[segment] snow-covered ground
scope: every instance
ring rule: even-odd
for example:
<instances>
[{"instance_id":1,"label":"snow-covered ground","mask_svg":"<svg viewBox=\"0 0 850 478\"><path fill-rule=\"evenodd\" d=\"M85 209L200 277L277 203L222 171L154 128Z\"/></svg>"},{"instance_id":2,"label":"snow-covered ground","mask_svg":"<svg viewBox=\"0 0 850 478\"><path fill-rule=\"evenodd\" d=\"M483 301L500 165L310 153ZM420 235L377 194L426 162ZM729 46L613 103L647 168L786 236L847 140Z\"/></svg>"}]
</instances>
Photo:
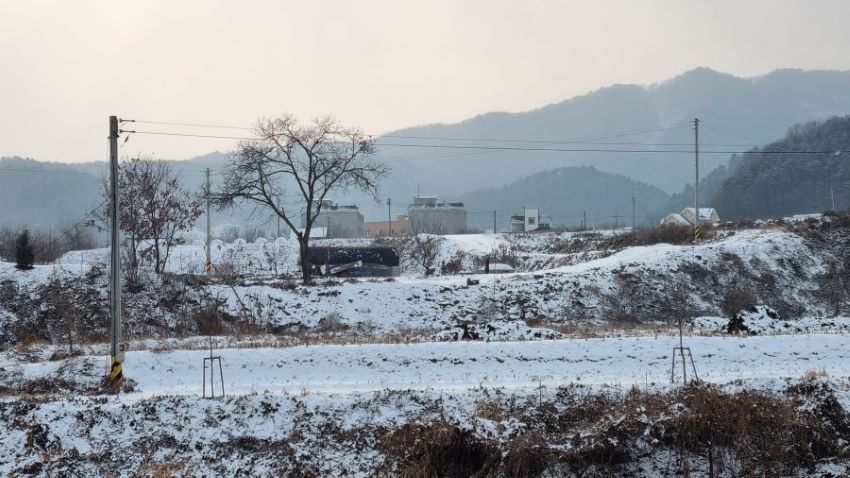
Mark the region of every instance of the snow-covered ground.
<instances>
[{"instance_id":1,"label":"snow-covered ground","mask_svg":"<svg viewBox=\"0 0 850 478\"><path fill-rule=\"evenodd\" d=\"M244 348L215 350L223 359L225 389L228 394L270 393L345 393L384 390L404 390L419 389L460 391L483 387L508 389L538 386L540 380L551 385L581 384L592 386L669 386L674 347L679 346L677 336L509 342L466 342L398 344L318 345L277 348ZM699 378L706 382L722 384L740 380L757 383L799 378L808 371L824 371L835 377L850 376L850 345L843 334L750 337L685 337L685 345L691 350ZM210 354L205 350L166 350L162 351L130 351L127 356L124 375L136 382L136 393L145 396L183 394L200 395L203 375L203 358ZM73 379L75 375L91 375L95 380L105 373L107 362L105 356L84 356L62 361L23 363L7 352L0 362L8 380L59 377ZM677 356L677 374L681 374L681 357ZM689 362L686 371L693 373Z\"/></svg>"},{"instance_id":2,"label":"snow-covered ground","mask_svg":"<svg viewBox=\"0 0 850 478\"><path fill-rule=\"evenodd\" d=\"M445 275L425 278L413 272L391 281L359 280L305 287L267 277L295 267L295 250L291 241L214 243L213 259L251 277L233 284L201 284L187 290L195 307L212 300L233 317L269 327L261 331L278 335L217 337L215 353L222 357L225 399L199 400L204 376L205 338L153 340L138 334L137 322L128 327L130 347L123 370L134 390L115 396L103 394L98 384L109 366L102 346L83 345L83 354L60 360L50 358L65 347L61 332L54 344L13 345L0 352L0 426L0 474L90 476L113 474L208 476L212 475L395 476L381 467L388 455L387 438L397 431L438 420L450 423L501 450L513 450L512 439L557 430L548 447L557 454L568 454L583 446L597 454L600 444L592 443L598 427L619 427L629 411L616 408L599 416L603 425L575 429L569 414L582 398L639 393L669 394L670 406L657 411L656 420L682 411L678 396L682 366L678 337L669 332L675 322L668 302L676 287L689 287L685 345L692 353L684 369L711 386L704 390L768 392L782 398L805 376L807 387L829 385L823 403L850 408L850 344L844 334L850 331L850 318L834 315L817 299L817 276L825 271L831 254L814 248L802 236L779 229L755 229L721 233L721 238L695 246L654 245L576 256L555 246L572 240L571 233L511 237L485 234L446 237L441 246L441 259L461 254L477 256L508 248L520 256L523 272L495 275ZM71 252L55 264L17 273L1 262L3 292L20 314L47 309L39 288L54 279L90 285L95 303L104 299L104 278L91 270L105 260L105 250ZM641 438L625 447L648 446L624 474L631 476L673 476L663 443L642 443ZM736 335L729 335L730 319L720 314L722 291L755 287L764 305L738 313ZM175 273L200 274L203 269L204 247L198 243L176 247L167 269ZM302 340L292 330L357 330L375 342L341 345ZM164 311L157 298L171 296L165 280L145 292L147 299L126 302L140 323ZM654 313L633 336L619 336L613 314ZM802 303L807 316L780 317L768 308ZM846 464L829 458L812 465L811 470L846 473ZM570 325L600 329L597 338L568 338ZM9 324L21 318L0 306L0 321ZM601 439L605 448L621 445L615 435ZM646 413L639 407L631 410L640 422ZM407 329L419 332L389 338ZM457 340L471 332L477 340ZM493 413L494 402L506 410Z\"/></svg>"}]
</instances>

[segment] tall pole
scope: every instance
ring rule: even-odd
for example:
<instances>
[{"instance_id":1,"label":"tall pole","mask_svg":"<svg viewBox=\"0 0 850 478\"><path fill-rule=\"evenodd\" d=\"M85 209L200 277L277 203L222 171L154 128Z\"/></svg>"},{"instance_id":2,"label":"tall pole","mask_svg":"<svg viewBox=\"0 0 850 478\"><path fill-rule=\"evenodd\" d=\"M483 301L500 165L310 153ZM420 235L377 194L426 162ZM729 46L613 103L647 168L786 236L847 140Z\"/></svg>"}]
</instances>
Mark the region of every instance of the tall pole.
<instances>
[{"instance_id":1,"label":"tall pole","mask_svg":"<svg viewBox=\"0 0 850 478\"><path fill-rule=\"evenodd\" d=\"M392 237L392 226L391 205L391 198L387 198L388 216L388 237Z\"/></svg>"},{"instance_id":2,"label":"tall pole","mask_svg":"<svg viewBox=\"0 0 850 478\"><path fill-rule=\"evenodd\" d=\"M832 210L833 211L837 210L836 209L835 205L834 190L833 186L831 184L830 190L831 194Z\"/></svg>"},{"instance_id":3,"label":"tall pole","mask_svg":"<svg viewBox=\"0 0 850 478\"><path fill-rule=\"evenodd\" d=\"M636 228L636 203L635 196L632 196L632 230L633 232Z\"/></svg>"},{"instance_id":4,"label":"tall pole","mask_svg":"<svg viewBox=\"0 0 850 478\"><path fill-rule=\"evenodd\" d=\"M493 233L496 234L497 232L497 211L495 210L493 210Z\"/></svg>"},{"instance_id":5,"label":"tall pole","mask_svg":"<svg viewBox=\"0 0 850 478\"><path fill-rule=\"evenodd\" d=\"M700 218L699 199L699 178L700 180L699 171L699 119L695 117L694 122L695 144L694 142L695 164L695 183L694 190L695 198L694 196L695 212L695 222L694 229L695 233L694 242L697 242L699 237Z\"/></svg>"},{"instance_id":6,"label":"tall pole","mask_svg":"<svg viewBox=\"0 0 850 478\"><path fill-rule=\"evenodd\" d=\"M211 249L211 214L210 199L211 191L210 168L206 168L205 172L206 178L205 192L206 206L206 235L205 248L206 260L205 269L208 274L212 274Z\"/></svg>"},{"instance_id":7,"label":"tall pole","mask_svg":"<svg viewBox=\"0 0 850 478\"><path fill-rule=\"evenodd\" d=\"M586 210L583 210L583 211L582 230L585 231L587 230L587 219Z\"/></svg>"},{"instance_id":8,"label":"tall pole","mask_svg":"<svg viewBox=\"0 0 850 478\"><path fill-rule=\"evenodd\" d=\"M109 125L110 167L111 233L110 288L111 342L110 348L111 366L109 380L115 390L119 390L123 380L123 366L125 355L125 347L123 340L121 317L121 291L120 248L119 207L118 176L119 178L118 157L119 123L117 116L109 116Z\"/></svg>"}]
</instances>

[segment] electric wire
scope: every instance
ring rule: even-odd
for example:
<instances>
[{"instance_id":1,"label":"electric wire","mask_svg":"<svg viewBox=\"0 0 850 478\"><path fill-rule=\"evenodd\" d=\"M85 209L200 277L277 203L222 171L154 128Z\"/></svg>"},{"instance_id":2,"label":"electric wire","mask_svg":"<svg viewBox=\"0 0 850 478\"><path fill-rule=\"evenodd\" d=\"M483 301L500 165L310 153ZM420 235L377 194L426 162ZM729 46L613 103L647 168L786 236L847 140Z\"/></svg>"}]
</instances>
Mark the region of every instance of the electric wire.
<instances>
[{"instance_id":1,"label":"electric wire","mask_svg":"<svg viewBox=\"0 0 850 478\"><path fill-rule=\"evenodd\" d=\"M415 148L434 149L472 150L479 151L513 151L536 152L593 152L639 154L691 154L694 150L672 149L628 149L606 148L563 148L541 147L503 146L483 146L438 144L378 143L379 146ZM758 150L754 151L738 150L700 150L700 154L743 154L747 153L762 154L841 154L845 148L837 150ZM122 130L122 132L138 134L224 139L253 140L259 140L259 138L212 135L202 135L186 133L156 132L157 131Z\"/></svg>"}]
</instances>

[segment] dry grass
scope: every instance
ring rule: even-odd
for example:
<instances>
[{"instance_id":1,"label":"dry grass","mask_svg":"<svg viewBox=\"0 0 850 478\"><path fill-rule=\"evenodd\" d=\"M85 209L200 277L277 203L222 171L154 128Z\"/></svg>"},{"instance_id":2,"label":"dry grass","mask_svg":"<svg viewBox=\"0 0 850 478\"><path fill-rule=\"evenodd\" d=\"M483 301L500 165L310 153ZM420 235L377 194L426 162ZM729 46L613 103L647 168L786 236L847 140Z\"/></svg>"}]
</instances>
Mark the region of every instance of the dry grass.
<instances>
[{"instance_id":1,"label":"dry grass","mask_svg":"<svg viewBox=\"0 0 850 478\"><path fill-rule=\"evenodd\" d=\"M499 463L499 455L494 446L478 438L469 430L462 430L458 426L439 420L429 423L408 423L380 437L378 447L389 458L381 470L381 476L390 476L404 478L457 477L493 476L488 473Z\"/></svg>"}]
</instances>

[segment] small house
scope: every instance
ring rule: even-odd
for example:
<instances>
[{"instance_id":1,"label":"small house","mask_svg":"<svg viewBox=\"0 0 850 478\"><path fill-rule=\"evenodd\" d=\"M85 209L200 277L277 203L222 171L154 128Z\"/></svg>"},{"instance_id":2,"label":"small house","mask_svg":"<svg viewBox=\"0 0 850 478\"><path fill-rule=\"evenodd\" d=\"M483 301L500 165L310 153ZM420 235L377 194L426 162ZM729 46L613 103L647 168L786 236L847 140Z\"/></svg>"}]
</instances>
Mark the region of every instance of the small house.
<instances>
[{"instance_id":1,"label":"small house","mask_svg":"<svg viewBox=\"0 0 850 478\"><path fill-rule=\"evenodd\" d=\"M515 233L530 232L538 230L547 230L551 228L551 218L540 214L538 208L523 208L523 215L514 215L509 217L509 232Z\"/></svg>"},{"instance_id":2,"label":"small house","mask_svg":"<svg viewBox=\"0 0 850 478\"><path fill-rule=\"evenodd\" d=\"M695 209L691 207L683 209L680 213L673 213L669 214L661 220L660 225L694 226L697 223L696 218ZM717 212L714 208L700 208L699 220L699 224L707 224L714 225L720 222L720 218Z\"/></svg>"}]
</instances>

